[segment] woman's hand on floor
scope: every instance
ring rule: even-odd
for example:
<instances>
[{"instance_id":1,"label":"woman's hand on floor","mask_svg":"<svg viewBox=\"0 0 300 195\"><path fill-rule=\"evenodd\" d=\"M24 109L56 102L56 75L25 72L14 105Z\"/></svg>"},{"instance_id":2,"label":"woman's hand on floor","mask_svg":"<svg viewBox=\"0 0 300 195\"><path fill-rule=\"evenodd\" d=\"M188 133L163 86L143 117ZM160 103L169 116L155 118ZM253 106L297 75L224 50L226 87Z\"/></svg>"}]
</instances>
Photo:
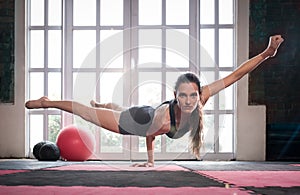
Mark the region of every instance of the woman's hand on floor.
<instances>
[{"instance_id":1,"label":"woman's hand on floor","mask_svg":"<svg viewBox=\"0 0 300 195\"><path fill-rule=\"evenodd\" d=\"M136 163L130 166L135 167L154 167L154 163L148 162L144 162L146 163Z\"/></svg>"}]
</instances>

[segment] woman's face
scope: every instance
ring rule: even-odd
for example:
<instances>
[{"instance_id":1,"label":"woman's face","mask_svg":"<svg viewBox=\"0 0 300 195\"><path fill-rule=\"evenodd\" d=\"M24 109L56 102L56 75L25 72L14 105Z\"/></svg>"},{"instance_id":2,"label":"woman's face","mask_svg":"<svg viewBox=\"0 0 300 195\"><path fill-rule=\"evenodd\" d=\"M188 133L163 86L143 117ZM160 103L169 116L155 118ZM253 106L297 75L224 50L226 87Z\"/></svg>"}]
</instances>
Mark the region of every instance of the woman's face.
<instances>
[{"instance_id":1,"label":"woman's face","mask_svg":"<svg viewBox=\"0 0 300 195\"><path fill-rule=\"evenodd\" d=\"M175 93L175 98L177 98L179 107L183 113L189 113L189 114L193 112L197 106L198 105L198 101L200 101L200 96L198 86L194 83L183 83L179 85L178 89Z\"/></svg>"}]
</instances>

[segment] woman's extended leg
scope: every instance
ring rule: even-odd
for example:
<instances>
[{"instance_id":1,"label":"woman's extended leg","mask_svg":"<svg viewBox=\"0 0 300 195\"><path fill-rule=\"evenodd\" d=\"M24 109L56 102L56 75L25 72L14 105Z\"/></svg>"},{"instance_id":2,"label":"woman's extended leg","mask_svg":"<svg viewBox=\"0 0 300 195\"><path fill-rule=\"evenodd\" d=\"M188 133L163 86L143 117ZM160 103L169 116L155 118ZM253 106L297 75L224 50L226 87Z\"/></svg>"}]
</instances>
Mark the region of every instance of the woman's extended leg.
<instances>
[{"instance_id":1,"label":"woman's extended leg","mask_svg":"<svg viewBox=\"0 0 300 195\"><path fill-rule=\"evenodd\" d=\"M119 133L119 129L118 124L119 126L120 111L110 110L112 109L101 108L97 108L89 107L74 101L52 101L47 98L47 97L43 97L37 100L31 100L27 102L26 102L25 106L29 109L48 108L56 108L67 112L72 113L81 117L85 120L95 124L113 132Z\"/></svg>"},{"instance_id":2,"label":"woman's extended leg","mask_svg":"<svg viewBox=\"0 0 300 195\"><path fill-rule=\"evenodd\" d=\"M101 108L111 109L117 111L122 111L126 109L127 108L117 105L119 104L111 103L99 103L93 100L91 100L90 103L92 107Z\"/></svg>"}]
</instances>

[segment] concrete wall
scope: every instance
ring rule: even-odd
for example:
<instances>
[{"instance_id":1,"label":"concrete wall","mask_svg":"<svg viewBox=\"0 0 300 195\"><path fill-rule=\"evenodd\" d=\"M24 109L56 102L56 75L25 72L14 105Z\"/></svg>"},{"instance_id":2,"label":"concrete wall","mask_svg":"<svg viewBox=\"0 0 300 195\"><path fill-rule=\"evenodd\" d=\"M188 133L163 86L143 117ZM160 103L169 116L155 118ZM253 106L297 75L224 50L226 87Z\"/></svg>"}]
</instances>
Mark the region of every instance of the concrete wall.
<instances>
[{"instance_id":1,"label":"concrete wall","mask_svg":"<svg viewBox=\"0 0 300 195\"><path fill-rule=\"evenodd\" d=\"M24 106L25 96L25 25L25 13L24 6L25 2L22 0L16 0L15 5L15 25L15 45L15 87L14 104L0 104L0 157L22 157L26 156L26 147L25 118L25 110Z\"/></svg>"},{"instance_id":2,"label":"concrete wall","mask_svg":"<svg viewBox=\"0 0 300 195\"><path fill-rule=\"evenodd\" d=\"M263 49L266 45L264 41L267 36L274 34L281 34L285 40L279 49L277 55L252 72L249 76L249 104L256 105L266 105L266 160L273 160L296 161L300 160L300 127L300 81L299 77L300 67L300 60L299 56L300 50L300 41L299 37L300 31L300 0L250 0L249 30L249 53L251 57L258 51Z\"/></svg>"},{"instance_id":3,"label":"concrete wall","mask_svg":"<svg viewBox=\"0 0 300 195\"><path fill-rule=\"evenodd\" d=\"M265 106L249 106L248 103L248 75L247 75L237 83L237 105L236 148L236 160L248 160L261 161L265 160L265 149L266 141L265 118L266 118L265 114L266 110ZM237 49L238 53L237 58L237 63L240 64L249 59L249 29L249 0L243 2L239 1L238 9L239 13L238 21L238 36Z\"/></svg>"}]
</instances>

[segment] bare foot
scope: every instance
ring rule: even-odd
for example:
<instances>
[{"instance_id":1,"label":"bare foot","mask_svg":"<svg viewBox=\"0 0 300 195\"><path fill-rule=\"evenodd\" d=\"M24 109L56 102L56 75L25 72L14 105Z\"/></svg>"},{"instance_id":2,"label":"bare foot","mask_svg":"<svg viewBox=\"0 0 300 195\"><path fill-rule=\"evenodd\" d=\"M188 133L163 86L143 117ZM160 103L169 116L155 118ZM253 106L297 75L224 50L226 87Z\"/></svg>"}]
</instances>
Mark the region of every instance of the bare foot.
<instances>
[{"instance_id":1,"label":"bare foot","mask_svg":"<svg viewBox=\"0 0 300 195\"><path fill-rule=\"evenodd\" d=\"M36 100L31 100L26 102L25 105L26 108L30 109L45 108L45 105L44 107L43 102L47 101L51 101L47 98L49 97L43 96L45 97L42 97Z\"/></svg>"}]
</instances>

